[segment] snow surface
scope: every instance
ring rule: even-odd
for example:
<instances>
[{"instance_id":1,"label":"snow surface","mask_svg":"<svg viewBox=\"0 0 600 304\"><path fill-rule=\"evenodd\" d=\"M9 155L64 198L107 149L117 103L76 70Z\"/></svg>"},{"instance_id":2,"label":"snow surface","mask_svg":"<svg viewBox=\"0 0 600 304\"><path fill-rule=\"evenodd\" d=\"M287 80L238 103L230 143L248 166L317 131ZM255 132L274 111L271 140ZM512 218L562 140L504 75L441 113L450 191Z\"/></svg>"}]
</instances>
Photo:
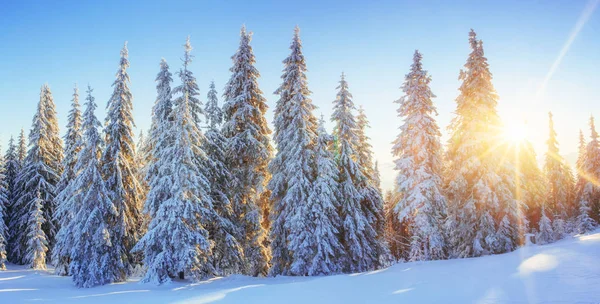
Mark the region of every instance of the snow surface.
<instances>
[{"instance_id":1,"label":"snow surface","mask_svg":"<svg viewBox=\"0 0 600 304\"><path fill-rule=\"evenodd\" d=\"M80 290L72 285L71 278L52 275L52 270L36 271L10 264L7 271L0 271L0 303L18 303L36 301L68 303L236 303L471 303L600 303L600 229L594 233L564 240L548 245L523 247L514 252L500 255L454 260L402 263L383 270L355 274L324 277L295 277L255 278L236 275L225 278L217 278L193 284L186 282L175 282L160 286L139 283L137 278L123 283Z\"/></svg>"}]
</instances>

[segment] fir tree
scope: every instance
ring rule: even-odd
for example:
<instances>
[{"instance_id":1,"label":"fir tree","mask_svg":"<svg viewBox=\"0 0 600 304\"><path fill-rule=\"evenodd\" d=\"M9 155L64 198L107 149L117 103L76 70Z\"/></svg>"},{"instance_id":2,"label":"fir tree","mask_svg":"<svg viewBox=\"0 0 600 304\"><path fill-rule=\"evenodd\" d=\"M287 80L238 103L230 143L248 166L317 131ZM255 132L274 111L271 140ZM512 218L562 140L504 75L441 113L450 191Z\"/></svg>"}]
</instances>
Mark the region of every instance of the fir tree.
<instances>
[{"instance_id":1,"label":"fir tree","mask_svg":"<svg viewBox=\"0 0 600 304\"><path fill-rule=\"evenodd\" d=\"M357 132L358 127L353 112L355 108L344 74L342 73L337 95L334 105L334 110L331 120L335 122L334 135L338 141L338 149L336 157L339 173L338 179L340 190L340 213L343 224L341 234L341 239L346 251L344 266L344 272L356 272L374 269L378 264L377 232L371 221L365 213L362 207L363 195L360 191L360 185L368 182L355 160L357 156L358 137Z\"/></svg>"},{"instance_id":2,"label":"fir tree","mask_svg":"<svg viewBox=\"0 0 600 304\"><path fill-rule=\"evenodd\" d=\"M179 74L183 85L174 91L181 92L181 96L175 99L175 105L170 117L162 126L170 126L162 130L167 134L160 134L157 146L164 145L155 156L159 174L152 179L149 197L160 197L152 193L168 189L167 193L162 194L163 201L155 201L157 209L149 225L148 230L133 250L144 252L144 263L148 269L142 281L159 284L170 281L177 274L182 280L186 275L198 280L213 274L212 260L213 241L209 239L208 227L217 217L214 210L210 193L210 183L200 166L208 161L201 145L205 138L196 125L192 112L192 90L197 86L187 68L191 60L190 52L191 48L188 38L185 48L184 67Z\"/></svg>"},{"instance_id":3,"label":"fir tree","mask_svg":"<svg viewBox=\"0 0 600 304\"><path fill-rule=\"evenodd\" d=\"M99 131L100 123L94 113L97 106L92 95L92 89L88 87L82 126L84 141L84 145L78 155L78 159L75 167L76 177L72 184L72 192L64 204L73 212L73 217L63 229L71 236L66 241L65 246L71 246L69 270L73 281L77 287L90 287L123 281L126 279L125 254L119 244L115 244L113 234L118 232L119 218L119 211L116 205L111 202L110 193L101 175L101 166L100 161L103 142Z\"/></svg>"},{"instance_id":4,"label":"fir tree","mask_svg":"<svg viewBox=\"0 0 600 304\"><path fill-rule=\"evenodd\" d=\"M7 219L7 209L9 205L9 196L10 194L9 185L7 181L6 168L6 163L4 157L0 153L0 270L6 270L5 263L7 259L7 251L6 249L8 237L9 232L6 223ZM11 139L11 145L12 143L12 137Z\"/></svg>"},{"instance_id":5,"label":"fir tree","mask_svg":"<svg viewBox=\"0 0 600 304\"><path fill-rule=\"evenodd\" d=\"M242 236L240 242L244 251L246 269L245 273L251 275L266 275L268 270L269 253L265 245L266 232L262 224L262 215L260 211L261 196L265 190L268 179L267 165L272 155L269 136L270 132L266 122L265 115L267 109L266 100L258 86L257 80L260 75L258 71L254 66L255 60L250 43L252 34L246 32L245 27L241 28L239 49L232 57L233 65L230 71L232 75L225 88L224 93L225 101L223 109L225 114L223 132L228 141L227 154L227 161L233 177L231 188L233 195L231 199L234 212L237 216L236 221L240 226Z\"/></svg>"},{"instance_id":6,"label":"fir tree","mask_svg":"<svg viewBox=\"0 0 600 304\"><path fill-rule=\"evenodd\" d=\"M142 219L141 214L143 196L142 195L142 187L137 179L138 168L134 161L135 154L135 146L132 133L134 125L132 114L133 107L132 100L132 95L129 88L130 79L126 69L129 67L127 42L121 51L119 68L116 74L116 79L113 84L113 92L107 104L108 111L105 121L105 147L101 160L102 172L110 198L116 209L117 213L116 222L111 232L110 230L112 248L123 260L117 265L123 265L125 272L129 270L137 261L130 251L137 242Z\"/></svg>"},{"instance_id":7,"label":"fir tree","mask_svg":"<svg viewBox=\"0 0 600 304\"><path fill-rule=\"evenodd\" d=\"M448 232L452 249L451 256L456 257L478 256L493 253L504 252L515 247L519 239L518 228L522 221L520 213L522 203L516 200L511 190L514 186L512 178L515 170L507 160L498 164L498 160L505 159L501 153L506 151L498 147L501 124L496 108L498 97L491 81L492 77L483 49L482 42L476 38L475 32L471 30L469 40L472 50L459 77L463 82L459 90L460 94L457 98L456 116L452 121L450 126L451 136L446 153L448 164L445 176L448 202Z\"/></svg>"},{"instance_id":8,"label":"fir tree","mask_svg":"<svg viewBox=\"0 0 600 304\"><path fill-rule=\"evenodd\" d=\"M268 185L273 203L271 234L272 264L271 275L285 274L306 275L310 266L313 247L308 247L311 230L308 226L309 214L308 206L315 176L313 163L316 140L317 120L313 113L315 107L312 103L305 74L307 70L297 26L290 46L291 54L283 61L284 67L282 78L282 83L275 93L281 95L276 107L275 122L275 142L277 146L277 153L269 166L272 177Z\"/></svg>"},{"instance_id":9,"label":"fir tree","mask_svg":"<svg viewBox=\"0 0 600 304\"><path fill-rule=\"evenodd\" d=\"M25 160L27 153L27 143L24 130L23 127L20 132L18 143L17 154L17 158L21 167L24 165Z\"/></svg>"},{"instance_id":10,"label":"fir tree","mask_svg":"<svg viewBox=\"0 0 600 304\"><path fill-rule=\"evenodd\" d=\"M160 167L157 161L157 155L161 154L163 149L167 147L171 144L170 139L167 135L171 127L171 114L173 106L172 97L171 84L173 81L171 72L169 70L169 66L164 58L160 64L160 70L156 78L157 98L152 110L152 118L147 147L148 153L148 161L145 180L153 191L148 192L144 206L144 212L152 219L155 215L161 202L165 200L166 196L170 191L168 188L157 189L162 185L166 185L161 182L156 180L160 175Z\"/></svg>"},{"instance_id":11,"label":"fir tree","mask_svg":"<svg viewBox=\"0 0 600 304\"><path fill-rule=\"evenodd\" d=\"M48 86L44 85L41 90L37 111L34 117L29 137L30 146L22 168L17 178L15 188L16 198L12 205L13 214L11 218L10 228L13 232L10 243L11 253L14 262L20 264L27 263L26 251L28 247L28 237L37 228L38 222L30 221L33 213L37 214L38 208L43 214L43 220L40 220L46 244L37 248L51 248L57 229L53 216L54 212L55 187L61 174L61 162L62 149L58 146L61 142L56 124L56 115L52 95ZM41 208L35 207L37 203L41 204Z\"/></svg>"},{"instance_id":12,"label":"fir tree","mask_svg":"<svg viewBox=\"0 0 600 304\"><path fill-rule=\"evenodd\" d=\"M6 154L5 155L5 169L4 173L5 177L4 180L6 184L6 192L7 200L4 206L4 216L3 218L5 226L7 227L4 233L5 243L7 247L10 237L10 233L11 229L9 229L11 220L13 216L12 206L15 200L16 192L16 181L18 174L21 169L21 164L18 159L17 148L14 142L14 138L11 136ZM10 253L10 248L5 247L7 254ZM11 259L9 254L9 259Z\"/></svg>"},{"instance_id":13,"label":"fir tree","mask_svg":"<svg viewBox=\"0 0 600 304\"><path fill-rule=\"evenodd\" d=\"M188 35L185 46L184 44L185 51L183 60L184 64L183 68L178 72L183 75L179 77L182 79L182 84L174 88L173 91L174 94L183 94L187 92L190 103L189 105L190 109L190 114L192 117L197 129L200 129L201 125L201 116L203 115L202 104L198 97L199 93L199 88L196 82L196 79L192 72L188 68L190 63L191 63L193 56L191 53L192 48L190 42L190 38Z\"/></svg>"},{"instance_id":14,"label":"fir tree","mask_svg":"<svg viewBox=\"0 0 600 304\"><path fill-rule=\"evenodd\" d=\"M576 165L577 173L577 180L576 187L577 215L575 221L575 228L578 233L584 233L593 230L595 225L594 220L590 217L591 211L590 202L592 199L594 189L594 185L591 179L591 175L587 172L588 160L587 145L582 131L580 129L579 140L579 144L578 157Z\"/></svg>"},{"instance_id":15,"label":"fir tree","mask_svg":"<svg viewBox=\"0 0 600 304\"><path fill-rule=\"evenodd\" d=\"M401 131L394 143L392 152L396 157L396 169L398 173L396 184L398 193L402 193L400 201L394 203L398 220L407 224L410 236L409 259L413 261L420 260L441 259L445 257L446 244L443 235L443 222L446 212L446 202L442 192L442 151L440 139L441 134L434 117L438 113L431 99L436 97L429 88L431 77L422 67L422 55L416 50L410 72L406 76L402 89L405 94L397 103L399 103L398 116L404 119L404 124L400 127Z\"/></svg>"},{"instance_id":16,"label":"fir tree","mask_svg":"<svg viewBox=\"0 0 600 304\"><path fill-rule=\"evenodd\" d=\"M328 135L325 129L323 118L321 118L318 129L318 137L315 152L315 169L316 177L311 195L308 200L306 219L307 225L307 233L303 244L304 251L299 252L307 255L306 260L310 261L305 274L310 275L328 275L342 272L341 258L344 254L344 248L338 239L342 224L338 211L340 207L339 196L339 186L336 180L338 173L335 161L329 147L332 141L332 136Z\"/></svg>"},{"instance_id":17,"label":"fir tree","mask_svg":"<svg viewBox=\"0 0 600 304\"><path fill-rule=\"evenodd\" d=\"M586 152L585 163L583 168L585 173L587 174L588 184L587 184L589 196L587 200L591 209L590 216L596 223L600 222L600 188L597 181L600 181L600 145L599 136L595 128L594 117L590 117L590 132L591 130L590 140L586 147Z\"/></svg>"},{"instance_id":18,"label":"fir tree","mask_svg":"<svg viewBox=\"0 0 600 304\"><path fill-rule=\"evenodd\" d=\"M79 95L78 88L75 86L72 101L72 107L68 117L67 132L64 138L65 146L65 150L63 162L63 172L56 188L57 195L55 199L56 209L55 219L60 227L56 236L56 242L52 254L52 261L57 275L68 275L69 253L72 243L66 240L71 237L69 232L62 227L67 227L69 222L73 216L72 206L67 206L63 203L68 200L73 190L68 188L75 178L75 165L77 162L77 156L83 145L81 127L81 114L79 102Z\"/></svg>"},{"instance_id":19,"label":"fir tree","mask_svg":"<svg viewBox=\"0 0 600 304\"><path fill-rule=\"evenodd\" d=\"M27 237L27 248L25 260L30 266L30 268L37 270L42 270L46 269L46 254L48 250L48 244L45 232L42 227L46 221L42 209L45 202L41 197L39 190L31 205L31 210L29 210L27 221L28 230Z\"/></svg>"},{"instance_id":20,"label":"fir tree","mask_svg":"<svg viewBox=\"0 0 600 304\"><path fill-rule=\"evenodd\" d=\"M551 221L546 215L544 206L542 206L541 213L541 215L539 225L539 231L536 237L536 242L541 245L546 244L553 242L554 238L554 232L552 229Z\"/></svg>"},{"instance_id":21,"label":"fir tree","mask_svg":"<svg viewBox=\"0 0 600 304\"><path fill-rule=\"evenodd\" d=\"M557 234L557 238L560 238L568 232L564 230L564 223L570 219L570 215L574 214L573 205L574 195L573 191L574 182L574 178L571 170L559 154L558 143L552 117L552 113L549 113L549 137L546 143L548 147L545 157L544 172L548 185L546 193L547 193L545 200L553 217L555 226L554 232Z\"/></svg>"},{"instance_id":22,"label":"fir tree","mask_svg":"<svg viewBox=\"0 0 600 304\"><path fill-rule=\"evenodd\" d=\"M542 208L548 208L548 204L546 200L548 183L538 165L537 157L532 145L528 140L523 141L513 144L507 152L507 158L514 154L515 160L514 164L515 168L515 187L517 188L515 192L516 199L523 203L526 208L525 215L528 222L521 224L525 227L528 223L531 228L540 230L541 216Z\"/></svg>"},{"instance_id":23,"label":"fir tree","mask_svg":"<svg viewBox=\"0 0 600 304\"><path fill-rule=\"evenodd\" d=\"M227 165L226 151L227 145L227 140L223 135L220 129L223 119L223 113L218 104L217 92L214 83L211 82L207 96L207 100L204 112L207 119L208 128L206 132L203 147L207 155L207 162L206 167L208 171L207 177L211 186L211 196L217 217L210 222L209 229L211 238L215 243L213 254L214 267L218 275L226 275L242 273L244 260L243 250L238 240L241 235L236 223L230 198L230 188L232 176Z\"/></svg>"}]
</instances>

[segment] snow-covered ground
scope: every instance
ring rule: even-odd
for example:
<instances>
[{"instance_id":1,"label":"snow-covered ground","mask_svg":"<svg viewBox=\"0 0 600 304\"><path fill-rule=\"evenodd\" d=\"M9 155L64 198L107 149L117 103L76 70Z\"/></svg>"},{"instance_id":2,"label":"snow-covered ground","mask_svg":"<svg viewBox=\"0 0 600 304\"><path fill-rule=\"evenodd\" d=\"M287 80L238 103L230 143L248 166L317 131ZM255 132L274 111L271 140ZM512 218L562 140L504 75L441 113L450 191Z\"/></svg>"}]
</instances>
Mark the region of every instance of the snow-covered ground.
<instances>
[{"instance_id":1,"label":"snow-covered ground","mask_svg":"<svg viewBox=\"0 0 600 304\"><path fill-rule=\"evenodd\" d=\"M176 282L158 287L150 284L142 284L134 280L124 283L80 290L72 285L70 278L54 276L51 272L33 271L21 266L9 265L7 271L0 271L0 303L17 303L37 301L67 303L77 302L88 303L302 303L522 303L600 303L600 229L592 234L564 240L549 245L525 247L507 254L468 259L397 264L389 268L373 272L325 277L300 278L296 277L256 278L237 276L218 278L195 284Z\"/></svg>"}]
</instances>

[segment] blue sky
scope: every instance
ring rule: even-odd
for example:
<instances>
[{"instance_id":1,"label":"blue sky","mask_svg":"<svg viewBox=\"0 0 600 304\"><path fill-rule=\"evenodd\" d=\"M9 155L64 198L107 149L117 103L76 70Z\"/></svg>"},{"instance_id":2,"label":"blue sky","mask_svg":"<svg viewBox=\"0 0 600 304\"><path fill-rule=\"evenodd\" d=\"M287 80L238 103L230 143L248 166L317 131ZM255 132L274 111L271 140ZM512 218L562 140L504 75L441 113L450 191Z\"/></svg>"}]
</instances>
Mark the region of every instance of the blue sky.
<instances>
[{"instance_id":1,"label":"blue sky","mask_svg":"<svg viewBox=\"0 0 600 304\"><path fill-rule=\"evenodd\" d=\"M0 12L0 141L5 149L9 136L18 134L20 128L29 129L42 83L48 83L52 89L59 114L60 124L64 132L73 86L77 82L82 92L88 83L93 87L97 103L104 107L110 94L123 41L129 42L131 87L134 97L134 115L138 129L148 129L151 107L155 98L155 77L161 57L166 58L174 72L179 68L185 37L190 34L196 58L192 65L204 98L211 79L221 89L229 77L230 57L236 50L240 25L245 24L254 34L253 45L261 74L260 85L272 109L278 97L272 94L279 84L283 60L287 55L294 26L299 24L309 71L308 75L313 101L319 108L316 113L329 117L340 73L345 71L355 103L364 106L372 126L369 132L381 168L384 187L389 189L394 179L391 145L402 122L396 115L396 101L401 95L400 86L411 62L414 50L419 49L424 57L424 66L433 77L432 86L439 114L438 121L445 137L459 86L458 75L469 53L468 34L470 28L474 28L482 40L500 98L499 111L505 121L527 121L530 137L539 156L544 154L547 131L547 111L553 110L562 154L572 159L576 152L578 131L582 127L588 135L587 120L591 114L600 115L600 12L591 12L540 95L540 88L584 11L593 7L599 0L547 1L98 1L21 1L5 0Z\"/></svg>"}]
</instances>

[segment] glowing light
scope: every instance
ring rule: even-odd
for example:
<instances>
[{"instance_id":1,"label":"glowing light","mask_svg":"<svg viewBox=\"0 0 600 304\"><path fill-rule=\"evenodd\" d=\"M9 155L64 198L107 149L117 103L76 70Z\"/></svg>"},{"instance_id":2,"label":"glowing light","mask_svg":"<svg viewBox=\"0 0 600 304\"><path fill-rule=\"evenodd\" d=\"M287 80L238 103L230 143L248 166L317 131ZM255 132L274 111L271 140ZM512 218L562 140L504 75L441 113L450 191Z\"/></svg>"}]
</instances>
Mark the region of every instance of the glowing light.
<instances>
[{"instance_id":1,"label":"glowing light","mask_svg":"<svg viewBox=\"0 0 600 304\"><path fill-rule=\"evenodd\" d=\"M516 144L521 143L527 139L529 135L529 129L528 125L524 122L516 121L510 121L504 128L504 136L505 140L511 143Z\"/></svg>"}]
</instances>

